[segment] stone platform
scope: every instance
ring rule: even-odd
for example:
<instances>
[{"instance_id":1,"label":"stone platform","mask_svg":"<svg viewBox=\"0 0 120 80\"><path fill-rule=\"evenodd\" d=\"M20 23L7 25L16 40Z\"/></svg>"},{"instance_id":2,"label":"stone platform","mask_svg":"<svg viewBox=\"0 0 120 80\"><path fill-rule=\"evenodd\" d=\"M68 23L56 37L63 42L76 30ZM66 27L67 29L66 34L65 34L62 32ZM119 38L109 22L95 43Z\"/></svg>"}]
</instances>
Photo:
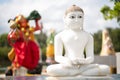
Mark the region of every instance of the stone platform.
<instances>
[{"instance_id":1,"label":"stone platform","mask_svg":"<svg viewBox=\"0 0 120 80\"><path fill-rule=\"evenodd\" d=\"M116 75L104 76L84 76L70 77L51 77L44 75L40 75L26 76L17 76L15 77L9 76L2 78L0 78L0 80L120 80L120 74L114 74Z\"/></svg>"}]
</instances>

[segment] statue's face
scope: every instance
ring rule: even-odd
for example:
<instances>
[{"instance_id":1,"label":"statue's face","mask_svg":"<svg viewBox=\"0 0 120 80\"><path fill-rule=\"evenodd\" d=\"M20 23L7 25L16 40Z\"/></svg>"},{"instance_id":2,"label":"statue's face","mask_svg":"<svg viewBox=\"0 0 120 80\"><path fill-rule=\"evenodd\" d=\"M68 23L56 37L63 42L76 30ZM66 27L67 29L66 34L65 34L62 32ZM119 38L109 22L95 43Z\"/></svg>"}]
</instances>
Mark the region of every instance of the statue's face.
<instances>
[{"instance_id":1,"label":"statue's face","mask_svg":"<svg viewBox=\"0 0 120 80\"><path fill-rule=\"evenodd\" d=\"M28 23L26 19L22 19L18 22L20 22L20 26L25 28L28 27Z\"/></svg>"},{"instance_id":2,"label":"statue's face","mask_svg":"<svg viewBox=\"0 0 120 80\"><path fill-rule=\"evenodd\" d=\"M81 29L82 31L83 27L83 18L84 14L83 13L79 11L74 11L76 12L71 12L66 15L64 19L66 27L72 29Z\"/></svg>"}]
</instances>

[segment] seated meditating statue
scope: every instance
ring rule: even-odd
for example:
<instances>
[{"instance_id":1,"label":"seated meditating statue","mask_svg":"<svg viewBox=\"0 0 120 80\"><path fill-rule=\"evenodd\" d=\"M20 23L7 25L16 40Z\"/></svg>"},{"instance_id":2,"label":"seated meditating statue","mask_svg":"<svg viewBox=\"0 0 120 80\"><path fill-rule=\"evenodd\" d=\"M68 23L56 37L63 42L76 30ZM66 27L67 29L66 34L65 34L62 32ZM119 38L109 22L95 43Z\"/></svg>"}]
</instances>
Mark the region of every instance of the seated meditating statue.
<instances>
[{"instance_id":1,"label":"seated meditating statue","mask_svg":"<svg viewBox=\"0 0 120 80\"><path fill-rule=\"evenodd\" d=\"M54 47L55 45L55 60L60 64L54 64L47 67L47 74L51 76L69 76L86 75L96 76L100 75L100 76L104 75L108 75L110 73L109 66L105 65L93 64L92 63L94 60L93 38L91 34L88 33L83 30L83 24L84 14L83 10L79 7L75 5L72 6L66 10L64 18L65 26L65 30L64 30L56 35L55 38ZM65 52L64 56L62 55L63 49L64 46ZM85 50L85 55L87 56L84 56L84 52Z\"/></svg>"}]
</instances>

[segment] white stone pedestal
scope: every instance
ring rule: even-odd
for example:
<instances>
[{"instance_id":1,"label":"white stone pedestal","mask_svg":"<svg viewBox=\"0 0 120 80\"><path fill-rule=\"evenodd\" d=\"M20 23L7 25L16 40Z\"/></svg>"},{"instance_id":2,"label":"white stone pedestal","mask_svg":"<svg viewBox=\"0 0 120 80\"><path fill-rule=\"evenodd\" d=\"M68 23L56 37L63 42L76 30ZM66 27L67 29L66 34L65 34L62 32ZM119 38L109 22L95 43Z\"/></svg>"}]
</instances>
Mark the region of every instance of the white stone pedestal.
<instances>
[{"instance_id":1,"label":"white stone pedestal","mask_svg":"<svg viewBox=\"0 0 120 80\"><path fill-rule=\"evenodd\" d=\"M116 60L117 66L116 64L117 68L117 74L120 74L120 52L119 52L117 53L116 54Z\"/></svg>"}]
</instances>

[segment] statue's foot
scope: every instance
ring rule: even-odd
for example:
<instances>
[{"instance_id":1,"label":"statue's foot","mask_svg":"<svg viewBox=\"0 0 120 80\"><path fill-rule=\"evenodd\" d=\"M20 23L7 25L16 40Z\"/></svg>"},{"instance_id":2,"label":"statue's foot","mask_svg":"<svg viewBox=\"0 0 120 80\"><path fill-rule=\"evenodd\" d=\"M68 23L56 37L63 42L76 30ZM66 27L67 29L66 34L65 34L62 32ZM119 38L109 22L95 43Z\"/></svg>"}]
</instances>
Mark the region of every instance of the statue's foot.
<instances>
[{"instance_id":1,"label":"statue's foot","mask_svg":"<svg viewBox=\"0 0 120 80\"><path fill-rule=\"evenodd\" d=\"M85 71L81 73L81 75L88 76L106 76L110 74L110 67L105 65L99 65L95 67Z\"/></svg>"}]
</instances>

